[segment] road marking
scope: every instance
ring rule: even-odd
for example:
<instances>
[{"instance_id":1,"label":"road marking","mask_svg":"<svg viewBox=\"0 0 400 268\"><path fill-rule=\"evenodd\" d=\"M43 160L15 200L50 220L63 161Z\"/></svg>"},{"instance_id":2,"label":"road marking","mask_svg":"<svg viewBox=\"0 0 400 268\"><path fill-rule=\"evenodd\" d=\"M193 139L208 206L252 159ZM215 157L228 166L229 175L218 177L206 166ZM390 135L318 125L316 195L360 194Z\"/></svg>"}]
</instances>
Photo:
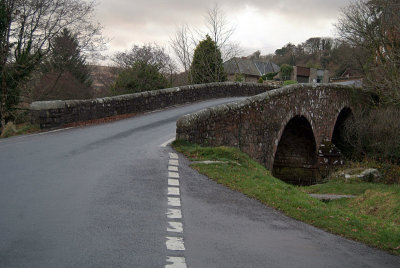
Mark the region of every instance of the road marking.
<instances>
[{"instance_id":1,"label":"road marking","mask_svg":"<svg viewBox=\"0 0 400 268\"><path fill-rule=\"evenodd\" d=\"M171 186L179 186L179 180L175 179L168 179L168 185Z\"/></svg>"},{"instance_id":2,"label":"road marking","mask_svg":"<svg viewBox=\"0 0 400 268\"><path fill-rule=\"evenodd\" d=\"M167 226L167 231L170 232L183 233L183 224L180 222L168 222L169 226L168 228Z\"/></svg>"},{"instance_id":3,"label":"road marking","mask_svg":"<svg viewBox=\"0 0 400 268\"><path fill-rule=\"evenodd\" d=\"M168 166L168 171L178 172L178 167L176 166Z\"/></svg>"},{"instance_id":4,"label":"road marking","mask_svg":"<svg viewBox=\"0 0 400 268\"><path fill-rule=\"evenodd\" d=\"M164 267L169 268L187 268L184 257L173 257L167 256L167 263L171 263L172 264L168 264Z\"/></svg>"},{"instance_id":5,"label":"road marking","mask_svg":"<svg viewBox=\"0 0 400 268\"><path fill-rule=\"evenodd\" d=\"M168 208L167 217L167 218L172 219L180 219L182 218L182 214L180 209L172 209Z\"/></svg>"},{"instance_id":6,"label":"road marking","mask_svg":"<svg viewBox=\"0 0 400 268\"><path fill-rule=\"evenodd\" d=\"M175 172L168 172L168 177L171 178L179 178L179 173Z\"/></svg>"},{"instance_id":7,"label":"road marking","mask_svg":"<svg viewBox=\"0 0 400 268\"><path fill-rule=\"evenodd\" d=\"M174 138L167 140L167 141L160 145L160 147L163 147L164 148L175 140L175 138Z\"/></svg>"},{"instance_id":8,"label":"road marking","mask_svg":"<svg viewBox=\"0 0 400 268\"><path fill-rule=\"evenodd\" d=\"M167 238L166 245L168 250L178 251L182 251L185 250L183 239L184 238L178 237L165 237Z\"/></svg>"},{"instance_id":9,"label":"road marking","mask_svg":"<svg viewBox=\"0 0 400 268\"><path fill-rule=\"evenodd\" d=\"M172 219L175 221L168 221L167 232L172 233L183 236L182 210L177 207L181 207L180 188L180 182L179 180L180 176L178 171L179 161L178 162L179 156L175 153L169 153L168 178L168 206L166 215L168 219ZM173 237L167 236L166 244L167 250L172 251L184 251L185 249L183 237ZM165 267L174 268L187 268L185 257L167 256L166 263Z\"/></svg>"},{"instance_id":10,"label":"road marking","mask_svg":"<svg viewBox=\"0 0 400 268\"><path fill-rule=\"evenodd\" d=\"M168 206L176 207L180 207L181 205L181 201L179 197L178 198L174 197L168 197Z\"/></svg>"},{"instance_id":11,"label":"road marking","mask_svg":"<svg viewBox=\"0 0 400 268\"><path fill-rule=\"evenodd\" d=\"M169 161L169 165L174 166L179 166L179 161L174 159L170 159Z\"/></svg>"},{"instance_id":12,"label":"road marking","mask_svg":"<svg viewBox=\"0 0 400 268\"><path fill-rule=\"evenodd\" d=\"M179 196L180 194L180 189L176 187L168 187L168 195L175 195Z\"/></svg>"},{"instance_id":13,"label":"road marking","mask_svg":"<svg viewBox=\"0 0 400 268\"><path fill-rule=\"evenodd\" d=\"M178 155L175 153L169 153L170 158L173 159L178 159Z\"/></svg>"},{"instance_id":14,"label":"road marking","mask_svg":"<svg viewBox=\"0 0 400 268\"><path fill-rule=\"evenodd\" d=\"M41 135L53 133L68 130L73 128L75 127L67 127L69 128L64 128L48 131L31 134L18 136L12 137L12 141L16 141L16 142L4 145L6 146L10 145L19 144L23 142L24 142L23 139L32 137ZM1 143L8 141L11 141L8 139L3 139L5 140L0 140L0 144Z\"/></svg>"},{"instance_id":15,"label":"road marking","mask_svg":"<svg viewBox=\"0 0 400 268\"><path fill-rule=\"evenodd\" d=\"M66 128L58 129L50 131L43 132L39 133L36 134L38 135L42 135L52 133L63 131L68 130L74 128L72 127L68 127ZM35 135L34 133L33 135Z\"/></svg>"}]
</instances>

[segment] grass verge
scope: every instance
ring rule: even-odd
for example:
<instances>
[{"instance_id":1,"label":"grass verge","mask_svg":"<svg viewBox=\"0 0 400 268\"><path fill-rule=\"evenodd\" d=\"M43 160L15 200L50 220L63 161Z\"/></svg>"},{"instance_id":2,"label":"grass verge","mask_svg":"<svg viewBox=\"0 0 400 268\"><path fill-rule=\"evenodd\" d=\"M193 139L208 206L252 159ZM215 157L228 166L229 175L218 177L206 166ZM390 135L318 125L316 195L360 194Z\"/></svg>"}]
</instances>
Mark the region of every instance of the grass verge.
<instances>
[{"instance_id":1,"label":"grass verge","mask_svg":"<svg viewBox=\"0 0 400 268\"><path fill-rule=\"evenodd\" d=\"M9 137L21 135L35 133L40 131L40 126L36 124L25 123L21 124L15 125L11 123L8 123L2 131L0 138L7 138Z\"/></svg>"},{"instance_id":2,"label":"grass verge","mask_svg":"<svg viewBox=\"0 0 400 268\"><path fill-rule=\"evenodd\" d=\"M307 187L295 187L273 177L269 171L245 154L234 148L224 147L211 148L198 146L182 141L174 141L173 147L194 162L207 160L216 161L224 161L224 163L202 164L192 164L193 168L217 182L242 193L282 212L295 219L303 221L330 232L353 239L384 250L400 256L400 218L399 203L400 191L398 187L386 188L384 184L372 190L368 185L361 185L348 192L352 194L357 193L358 197L352 200L341 200L325 203L307 196ZM384 212L380 209L390 200L390 208ZM375 210L379 210L383 213L372 213ZM337 189L335 193L342 193ZM312 189L315 193L320 191ZM379 203L379 207L373 207Z\"/></svg>"}]
</instances>

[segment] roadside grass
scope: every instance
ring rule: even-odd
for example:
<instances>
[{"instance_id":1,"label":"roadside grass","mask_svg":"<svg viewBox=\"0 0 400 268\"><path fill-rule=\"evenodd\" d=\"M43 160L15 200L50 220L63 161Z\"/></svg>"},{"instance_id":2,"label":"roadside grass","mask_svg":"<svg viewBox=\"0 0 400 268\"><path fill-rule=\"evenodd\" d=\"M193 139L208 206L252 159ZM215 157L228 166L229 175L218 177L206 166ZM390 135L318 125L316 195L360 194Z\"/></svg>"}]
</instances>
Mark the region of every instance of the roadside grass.
<instances>
[{"instance_id":1,"label":"roadside grass","mask_svg":"<svg viewBox=\"0 0 400 268\"><path fill-rule=\"evenodd\" d=\"M295 219L300 220L325 230L387 251L400 256L400 190L398 186L362 184L358 186L352 184L347 192L341 192L346 187L337 185L302 187L293 186L273 177L269 171L236 148L222 147L213 148L203 147L178 140L173 143L174 148L193 161L224 161L224 163L217 163L207 164L197 163L190 165L195 169L209 178L234 190L240 191L246 195L280 211ZM359 196L354 199L339 200L326 203L310 197L306 192L324 193L354 194Z\"/></svg>"},{"instance_id":2,"label":"roadside grass","mask_svg":"<svg viewBox=\"0 0 400 268\"><path fill-rule=\"evenodd\" d=\"M25 123L21 124L15 125L11 123L8 123L3 130L0 136L0 138L7 138L9 137L21 135L35 133L40 131L40 126L36 124Z\"/></svg>"}]
</instances>

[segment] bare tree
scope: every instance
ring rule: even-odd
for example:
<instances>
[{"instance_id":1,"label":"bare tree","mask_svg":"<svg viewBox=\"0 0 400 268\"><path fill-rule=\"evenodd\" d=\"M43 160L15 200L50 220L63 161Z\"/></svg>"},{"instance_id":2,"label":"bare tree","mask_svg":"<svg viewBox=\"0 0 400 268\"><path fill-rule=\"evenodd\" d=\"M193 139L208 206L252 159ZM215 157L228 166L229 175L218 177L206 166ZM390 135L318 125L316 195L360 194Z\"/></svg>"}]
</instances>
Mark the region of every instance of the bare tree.
<instances>
[{"instance_id":1,"label":"bare tree","mask_svg":"<svg viewBox=\"0 0 400 268\"><path fill-rule=\"evenodd\" d=\"M1 117L1 125L5 126L5 120L8 116L8 109L19 101L19 95L18 88L48 54L50 50L50 42L56 36L66 27L73 32L79 32L83 42L83 46L87 52L96 48L93 42L95 36L99 36L101 26L92 24L91 16L94 10L95 2L91 1L69 0L0 0L0 11L1 15L0 30L0 57L1 79L1 105L0 109Z\"/></svg>"},{"instance_id":2,"label":"bare tree","mask_svg":"<svg viewBox=\"0 0 400 268\"><path fill-rule=\"evenodd\" d=\"M339 35L343 41L356 48L360 51L356 56L366 75L365 85L369 87L385 98L388 102L400 102L400 8L400 4L398 0L354 0L349 6L342 10L342 15L336 27Z\"/></svg>"},{"instance_id":3,"label":"bare tree","mask_svg":"<svg viewBox=\"0 0 400 268\"><path fill-rule=\"evenodd\" d=\"M174 36L170 40L170 44L184 72L188 74L190 83L192 80L191 74L189 71L192 62L194 51L197 46L204 36L209 35L216 46L221 53L222 59L225 61L242 53L242 51L239 45L231 40L235 29L230 23L221 8L216 4L214 7L208 10L205 16L205 32L197 29L191 29L189 26L185 25L178 27ZM216 58L219 52L215 51L215 56Z\"/></svg>"},{"instance_id":4,"label":"bare tree","mask_svg":"<svg viewBox=\"0 0 400 268\"><path fill-rule=\"evenodd\" d=\"M225 61L233 57L237 56L241 53L241 49L238 43L232 42L232 36L235 31L235 27L232 26L228 20L223 10L219 6L217 3L212 8L208 10L206 17L206 28L208 33L215 43L220 50L222 55L222 59Z\"/></svg>"},{"instance_id":5,"label":"bare tree","mask_svg":"<svg viewBox=\"0 0 400 268\"><path fill-rule=\"evenodd\" d=\"M196 42L190 29L187 25L183 25L178 27L174 36L170 38L170 45L172 48L179 61L179 62L185 73L189 73L188 72L190 68L193 56L193 51L196 45Z\"/></svg>"},{"instance_id":6,"label":"bare tree","mask_svg":"<svg viewBox=\"0 0 400 268\"><path fill-rule=\"evenodd\" d=\"M127 69L133 66L135 63L140 62L146 64L155 66L158 71L164 75L168 75L176 69L174 62L171 58L166 52L164 48L157 45L148 44L142 46L134 45L131 49L124 52L118 52L114 55L113 60L117 66L123 69Z\"/></svg>"},{"instance_id":7,"label":"bare tree","mask_svg":"<svg viewBox=\"0 0 400 268\"><path fill-rule=\"evenodd\" d=\"M114 62L121 71L118 78L122 79L126 75L126 80L131 78L127 77L130 75L139 77L138 73L146 74L146 70L152 73L157 73L157 78L159 74L164 78L169 80L169 84L172 84L177 68L174 62L165 50L164 48L157 45L148 44L142 46L134 45L131 49L124 52L118 52L114 55L113 60ZM149 81L154 78L149 77ZM167 83L162 85L167 87ZM161 85L155 86L160 87Z\"/></svg>"}]
</instances>

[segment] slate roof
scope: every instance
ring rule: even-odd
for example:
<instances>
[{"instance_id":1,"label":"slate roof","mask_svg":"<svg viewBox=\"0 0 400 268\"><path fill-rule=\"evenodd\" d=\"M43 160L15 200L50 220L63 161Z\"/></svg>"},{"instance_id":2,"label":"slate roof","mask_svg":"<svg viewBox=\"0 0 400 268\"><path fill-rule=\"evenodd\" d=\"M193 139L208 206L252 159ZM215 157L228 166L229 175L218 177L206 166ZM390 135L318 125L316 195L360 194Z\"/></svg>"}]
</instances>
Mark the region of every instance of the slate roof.
<instances>
[{"instance_id":1,"label":"slate roof","mask_svg":"<svg viewBox=\"0 0 400 268\"><path fill-rule=\"evenodd\" d=\"M259 77L265 74L272 72L280 72L280 67L272 62L268 61L258 60L254 60L243 58L238 58L236 57L229 60L224 63L224 69L227 74L235 74L237 73Z\"/></svg>"}]
</instances>

